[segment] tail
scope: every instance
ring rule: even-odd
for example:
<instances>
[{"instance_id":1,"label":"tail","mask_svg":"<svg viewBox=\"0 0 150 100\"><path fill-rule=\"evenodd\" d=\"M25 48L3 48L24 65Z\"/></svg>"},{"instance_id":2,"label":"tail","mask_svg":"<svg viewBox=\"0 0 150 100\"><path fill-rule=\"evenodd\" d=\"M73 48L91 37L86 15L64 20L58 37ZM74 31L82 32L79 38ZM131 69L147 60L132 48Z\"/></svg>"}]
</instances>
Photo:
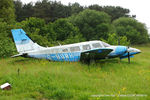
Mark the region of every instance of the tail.
<instances>
[{"instance_id":1,"label":"tail","mask_svg":"<svg viewBox=\"0 0 150 100\"><path fill-rule=\"evenodd\" d=\"M33 42L26 34L23 29L13 29L11 30L13 37L17 50L19 53L20 54L26 53L26 52L34 50L38 50L43 48L45 48L38 45L38 44Z\"/></svg>"}]
</instances>

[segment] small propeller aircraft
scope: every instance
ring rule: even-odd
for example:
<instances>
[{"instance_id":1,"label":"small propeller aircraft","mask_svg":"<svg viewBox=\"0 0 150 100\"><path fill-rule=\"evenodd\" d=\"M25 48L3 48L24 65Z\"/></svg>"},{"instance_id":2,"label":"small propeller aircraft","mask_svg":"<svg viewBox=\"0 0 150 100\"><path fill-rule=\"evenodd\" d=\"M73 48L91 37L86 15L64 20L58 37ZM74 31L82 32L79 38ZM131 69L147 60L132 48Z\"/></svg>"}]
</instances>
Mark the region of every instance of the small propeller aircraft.
<instances>
[{"instance_id":1,"label":"small propeller aircraft","mask_svg":"<svg viewBox=\"0 0 150 100\"><path fill-rule=\"evenodd\" d=\"M141 51L135 48L128 47L124 46L112 46L104 42L95 40L96 41L90 41L77 43L65 45L61 45L52 47L43 47L32 41L26 34L23 30L24 29L13 29L11 30L16 47L19 54L13 56L11 57L16 57L20 56L25 57L31 57L36 58L47 59L53 61L67 61L71 62L80 61L90 61L91 59L95 60L102 59L111 58L120 57L120 59L127 58L130 60L130 57L134 57L132 56L141 52Z\"/></svg>"}]
</instances>

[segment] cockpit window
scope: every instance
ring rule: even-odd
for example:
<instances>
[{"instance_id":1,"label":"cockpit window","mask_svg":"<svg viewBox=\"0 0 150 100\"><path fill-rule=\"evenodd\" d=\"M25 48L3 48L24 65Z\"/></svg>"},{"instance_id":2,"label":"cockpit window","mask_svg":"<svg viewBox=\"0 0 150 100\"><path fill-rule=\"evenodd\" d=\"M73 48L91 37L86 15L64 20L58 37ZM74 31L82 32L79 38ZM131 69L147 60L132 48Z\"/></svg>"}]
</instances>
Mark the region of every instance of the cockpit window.
<instances>
[{"instance_id":1,"label":"cockpit window","mask_svg":"<svg viewBox=\"0 0 150 100\"><path fill-rule=\"evenodd\" d=\"M70 50L71 52L80 51L80 47L78 46L74 46L76 47L70 47Z\"/></svg>"},{"instance_id":2,"label":"cockpit window","mask_svg":"<svg viewBox=\"0 0 150 100\"><path fill-rule=\"evenodd\" d=\"M83 50L90 50L91 48L89 44L85 45L82 46Z\"/></svg>"},{"instance_id":3,"label":"cockpit window","mask_svg":"<svg viewBox=\"0 0 150 100\"><path fill-rule=\"evenodd\" d=\"M94 43L92 44L93 48L100 48L101 47L100 43Z\"/></svg>"},{"instance_id":4,"label":"cockpit window","mask_svg":"<svg viewBox=\"0 0 150 100\"><path fill-rule=\"evenodd\" d=\"M105 46L103 47L109 47L110 45L104 42L101 43Z\"/></svg>"}]
</instances>

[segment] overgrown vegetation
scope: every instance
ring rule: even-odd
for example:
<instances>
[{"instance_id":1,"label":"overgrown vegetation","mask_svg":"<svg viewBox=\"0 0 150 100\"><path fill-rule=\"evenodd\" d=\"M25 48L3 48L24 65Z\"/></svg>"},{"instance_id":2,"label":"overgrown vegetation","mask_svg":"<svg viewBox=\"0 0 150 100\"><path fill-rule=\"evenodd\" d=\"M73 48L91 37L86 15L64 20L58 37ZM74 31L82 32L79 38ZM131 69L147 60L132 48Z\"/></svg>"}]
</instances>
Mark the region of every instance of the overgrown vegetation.
<instances>
[{"instance_id":1,"label":"overgrown vegetation","mask_svg":"<svg viewBox=\"0 0 150 100\"><path fill-rule=\"evenodd\" d=\"M30 3L24 4L19 0L14 1L10 0L1 0L0 19L0 34L1 40L0 57L6 57L10 56L14 54L16 50L14 45L11 33L11 29L15 29L20 28L24 29L27 33L34 41L43 46L53 46L58 45L57 40L62 44L67 44L79 42L83 41L98 40L102 40L114 45L121 44L119 45L139 44L143 44L149 42L148 33L145 25L142 23L134 19L135 16L129 15L130 10L120 7L106 6L102 7L98 5L91 5L87 7L82 6L77 3L65 5L61 4L61 2L52 1L46 0L38 1L34 4ZM16 15L16 20L14 19Z\"/></svg>"},{"instance_id":2,"label":"overgrown vegetation","mask_svg":"<svg viewBox=\"0 0 150 100\"><path fill-rule=\"evenodd\" d=\"M60 2L45 0L39 1L34 4L32 3L24 4L19 0L14 1L12 0L0 0L0 85L6 82L8 82L12 85L12 89L10 91L6 91L0 90L0 100L47 100L51 99L62 100L71 100L69 99L78 100L96 99L105 100L111 99L128 100L139 99L141 100L150 99L150 91L149 87L150 79L150 69L149 71L150 63L149 61L150 57L150 50L149 45L144 44L149 42L148 33L145 25L142 23L134 19L136 15L129 15L130 11L127 9L120 7L106 6L102 7L98 5L91 5L87 7L82 6L77 3L72 4L64 5ZM58 45L57 42L58 41L62 44L66 44L90 40L102 40L108 43L115 45L119 44L122 45L128 45L141 44L137 48L143 52L132 59L131 64L128 64L128 61L124 59L119 64L118 59L108 60L101 60L96 62L89 66L78 62L73 63L69 62L50 62L46 60L31 59L25 58L5 58L16 54L16 50L11 33L11 29L16 29L20 28L24 29L27 33L34 41L43 46L53 46ZM142 97L124 97L126 98L119 97L118 98L119 94L144 94L148 96ZM90 95L100 95L102 94L115 95L115 97L101 97L95 98Z\"/></svg>"},{"instance_id":3,"label":"overgrown vegetation","mask_svg":"<svg viewBox=\"0 0 150 100\"><path fill-rule=\"evenodd\" d=\"M72 62L50 62L46 60L42 60L26 58L9 58L0 60L0 85L8 81L12 86L12 90L6 91L0 90L0 100L23 100L21 99L30 100L51 100L49 99L58 100L115 100L150 100L150 90L149 86L150 80L150 71L149 67L150 63L149 61L150 57L150 50L149 45L140 46L136 47L142 51L142 53L131 59L131 63L129 65L127 59L122 60L119 64L118 59L106 60L101 60L94 64L89 66L78 62L70 63ZM119 97L122 93L122 95L137 94L143 94L148 96L138 97L135 96L131 97ZM106 95L104 94L111 95L115 95L115 97L92 97L92 95ZM18 73L18 69L20 69L19 76Z\"/></svg>"}]
</instances>

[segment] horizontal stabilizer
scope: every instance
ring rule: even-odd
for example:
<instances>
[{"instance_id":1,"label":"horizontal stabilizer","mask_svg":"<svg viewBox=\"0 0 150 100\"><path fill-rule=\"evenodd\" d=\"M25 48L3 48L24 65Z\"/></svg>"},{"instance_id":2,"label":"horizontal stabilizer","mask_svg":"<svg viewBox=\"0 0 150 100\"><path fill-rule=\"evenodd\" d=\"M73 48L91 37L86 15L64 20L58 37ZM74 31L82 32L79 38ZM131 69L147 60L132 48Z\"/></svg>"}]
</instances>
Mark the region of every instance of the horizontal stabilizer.
<instances>
[{"instance_id":1,"label":"horizontal stabilizer","mask_svg":"<svg viewBox=\"0 0 150 100\"><path fill-rule=\"evenodd\" d=\"M11 58L22 56L22 57L26 57L27 55L27 53L21 53L23 54L18 54L10 57L13 57Z\"/></svg>"}]
</instances>

